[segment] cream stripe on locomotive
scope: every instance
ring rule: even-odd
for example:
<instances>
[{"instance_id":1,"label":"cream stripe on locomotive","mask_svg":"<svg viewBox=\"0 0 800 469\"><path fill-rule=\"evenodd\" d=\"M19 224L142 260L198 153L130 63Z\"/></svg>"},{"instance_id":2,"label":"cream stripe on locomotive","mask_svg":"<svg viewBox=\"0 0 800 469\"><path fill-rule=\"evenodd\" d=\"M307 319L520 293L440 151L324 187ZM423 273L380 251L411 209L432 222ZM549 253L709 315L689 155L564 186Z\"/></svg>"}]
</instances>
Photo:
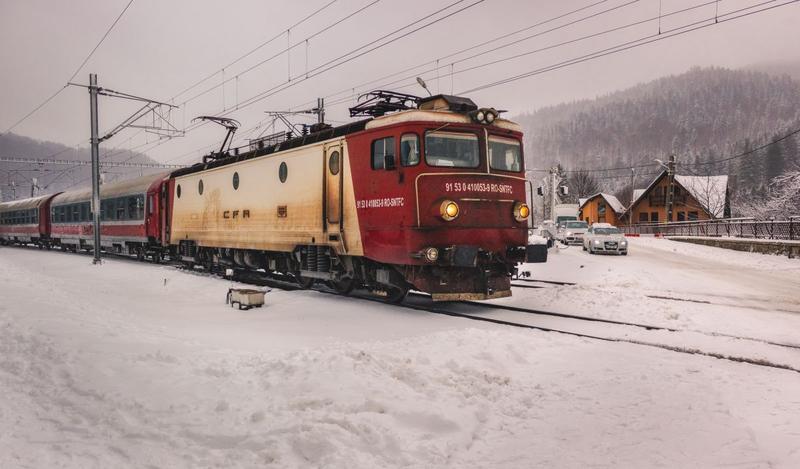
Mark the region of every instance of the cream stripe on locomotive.
<instances>
[{"instance_id":1,"label":"cream stripe on locomotive","mask_svg":"<svg viewBox=\"0 0 800 469\"><path fill-rule=\"evenodd\" d=\"M331 245L339 254L364 255L355 207L355 199L346 140L338 138L299 148L276 153L175 178L170 243L175 245L184 240L190 240L202 247L229 248L290 252L298 245ZM341 203L343 229L323 217L327 204ZM343 168L338 175L334 175L328 161L334 151L339 151ZM340 194L325 194L325 189L331 187L330 177L341 177L342 189ZM281 165L285 165L285 181L281 181Z\"/></svg>"}]
</instances>

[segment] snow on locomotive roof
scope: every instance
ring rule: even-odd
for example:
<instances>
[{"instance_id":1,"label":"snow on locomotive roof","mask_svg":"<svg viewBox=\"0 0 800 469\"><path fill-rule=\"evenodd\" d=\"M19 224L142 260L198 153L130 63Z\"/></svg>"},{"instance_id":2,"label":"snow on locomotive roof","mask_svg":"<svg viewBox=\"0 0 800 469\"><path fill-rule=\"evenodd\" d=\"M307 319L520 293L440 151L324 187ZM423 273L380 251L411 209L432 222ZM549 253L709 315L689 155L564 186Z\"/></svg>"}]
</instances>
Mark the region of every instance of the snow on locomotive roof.
<instances>
[{"instance_id":1,"label":"snow on locomotive roof","mask_svg":"<svg viewBox=\"0 0 800 469\"><path fill-rule=\"evenodd\" d=\"M15 210L22 210L34 208L38 208L40 204L46 200L47 198L52 197L52 194L48 194L46 195L38 196L24 199L0 203L0 212L3 212Z\"/></svg>"},{"instance_id":2,"label":"snow on locomotive roof","mask_svg":"<svg viewBox=\"0 0 800 469\"><path fill-rule=\"evenodd\" d=\"M372 129L407 122L431 121L432 122L450 123L469 124L474 123L468 115L447 110L440 111L436 110L406 110L375 118L366 123L366 129ZM498 118L491 125L501 128L518 132L522 132L521 126L505 119Z\"/></svg>"},{"instance_id":3,"label":"snow on locomotive roof","mask_svg":"<svg viewBox=\"0 0 800 469\"><path fill-rule=\"evenodd\" d=\"M161 172L135 178L101 185L101 197L106 198L127 195L144 193L157 181L169 176L170 172ZM55 205L90 200L92 196L92 189L89 187L61 193L53 199L52 204Z\"/></svg>"}]
</instances>

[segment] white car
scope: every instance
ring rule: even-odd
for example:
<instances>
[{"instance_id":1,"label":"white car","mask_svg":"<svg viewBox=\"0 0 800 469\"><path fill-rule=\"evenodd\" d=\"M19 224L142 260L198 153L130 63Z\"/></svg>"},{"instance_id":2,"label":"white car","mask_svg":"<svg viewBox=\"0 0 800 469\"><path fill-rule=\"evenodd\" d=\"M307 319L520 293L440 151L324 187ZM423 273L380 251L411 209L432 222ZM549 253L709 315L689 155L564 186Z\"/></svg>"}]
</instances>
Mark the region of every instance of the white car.
<instances>
[{"instance_id":1,"label":"white car","mask_svg":"<svg viewBox=\"0 0 800 469\"><path fill-rule=\"evenodd\" d=\"M619 229L608 223L595 223L586 232L583 239L583 250L587 251L591 254L600 253L612 253L616 254L627 255L628 251L628 242Z\"/></svg>"},{"instance_id":2,"label":"white car","mask_svg":"<svg viewBox=\"0 0 800 469\"><path fill-rule=\"evenodd\" d=\"M584 221L570 220L572 221L563 221L558 230L557 239L565 244L575 244L577 245L582 244L584 235L588 229L588 223Z\"/></svg>"}]
</instances>

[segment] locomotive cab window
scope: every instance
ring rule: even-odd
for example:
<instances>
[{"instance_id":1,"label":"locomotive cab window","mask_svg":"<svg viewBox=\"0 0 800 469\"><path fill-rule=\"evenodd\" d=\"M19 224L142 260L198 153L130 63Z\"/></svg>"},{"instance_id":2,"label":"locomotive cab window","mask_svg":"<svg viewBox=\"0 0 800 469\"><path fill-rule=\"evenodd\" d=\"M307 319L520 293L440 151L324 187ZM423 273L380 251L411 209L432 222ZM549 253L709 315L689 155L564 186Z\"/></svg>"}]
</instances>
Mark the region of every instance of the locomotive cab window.
<instances>
[{"instance_id":1,"label":"locomotive cab window","mask_svg":"<svg viewBox=\"0 0 800 469\"><path fill-rule=\"evenodd\" d=\"M401 136L400 146L401 164L404 166L413 166L418 164L420 160L419 147L419 137L415 134L405 134Z\"/></svg>"},{"instance_id":2,"label":"locomotive cab window","mask_svg":"<svg viewBox=\"0 0 800 469\"><path fill-rule=\"evenodd\" d=\"M475 134L452 132L431 131L425 134L425 158L427 163L432 166L447 167L475 168L479 166L480 162L479 145L478 138Z\"/></svg>"},{"instance_id":3,"label":"locomotive cab window","mask_svg":"<svg viewBox=\"0 0 800 469\"><path fill-rule=\"evenodd\" d=\"M490 168L505 171L519 172L522 168L521 157L520 144L518 140L491 136L488 143Z\"/></svg>"},{"instance_id":4,"label":"locomotive cab window","mask_svg":"<svg viewBox=\"0 0 800 469\"><path fill-rule=\"evenodd\" d=\"M387 137L385 138L376 140L372 142L371 153L372 169L394 169L395 143L395 137ZM387 161L390 161L390 167L386 166Z\"/></svg>"}]
</instances>

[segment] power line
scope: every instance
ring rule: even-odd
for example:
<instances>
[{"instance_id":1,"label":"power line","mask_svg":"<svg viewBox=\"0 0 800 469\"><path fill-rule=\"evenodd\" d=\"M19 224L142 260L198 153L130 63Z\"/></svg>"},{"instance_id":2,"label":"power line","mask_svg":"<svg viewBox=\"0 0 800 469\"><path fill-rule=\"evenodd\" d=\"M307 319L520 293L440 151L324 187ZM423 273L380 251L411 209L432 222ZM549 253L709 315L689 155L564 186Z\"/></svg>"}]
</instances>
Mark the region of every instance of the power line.
<instances>
[{"instance_id":1,"label":"power line","mask_svg":"<svg viewBox=\"0 0 800 469\"><path fill-rule=\"evenodd\" d=\"M704 7L716 3L716 0L706 2L688 7L665 14L661 14L646 19L633 22L620 26L608 29L568 40L511 56L479 64L463 69L451 72L450 75L458 75L489 66L561 47L567 45L637 26ZM415 76L408 76L380 86L386 87L409 80L413 80L408 83L399 87L401 89L416 85ZM487 52L483 52L469 57L451 62L445 66L452 66L456 64L485 54ZM332 105L336 105L349 101L354 95L333 102ZM492 51L515 44L520 41L515 41L505 45L492 50ZM435 71L437 69L430 69L421 72L423 77L428 73ZM603 51L599 51L582 57L587 57ZM463 93L468 93L474 90L470 90ZM548 69L551 67L546 67L541 70ZM536 36L536 34L528 37L529 38ZM645 38L654 37L652 36L646 36ZM609 11L605 9L602 13ZM640 41L643 39L637 39L636 41ZM752 8L756 5L747 8ZM626 6L626 4L620 6Z\"/></svg>"},{"instance_id":2,"label":"power line","mask_svg":"<svg viewBox=\"0 0 800 469\"><path fill-rule=\"evenodd\" d=\"M258 45L249 51L235 59L215 72L187 87L175 95L172 99L173 100L217 75L219 73L248 57L257 51L281 37L288 31L293 29L317 15L337 1L338 0L332 0L316 10L293 24L284 30Z\"/></svg>"},{"instance_id":3,"label":"power line","mask_svg":"<svg viewBox=\"0 0 800 469\"><path fill-rule=\"evenodd\" d=\"M91 165L92 161L74 160L44 159L34 158L9 157L0 157L0 162L13 163L21 163L43 165L69 165L84 166ZM182 165L170 165L158 163L140 163L118 162L104 162L100 166L111 167L148 168L154 168L177 169L186 167Z\"/></svg>"},{"instance_id":4,"label":"power line","mask_svg":"<svg viewBox=\"0 0 800 469\"><path fill-rule=\"evenodd\" d=\"M131 5L134 0L130 0L122 11L107 30L100 40L86 57L67 81L68 82L72 81L77 75L104 41ZM69 85L67 84L60 88L32 110L8 128L4 133L8 133L30 117L40 109L46 105L62 92Z\"/></svg>"},{"instance_id":5,"label":"power line","mask_svg":"<svg viewBox=\"0 0 800 469\"><path fill-rule=\"evenodd\" d=\"M334 27L349 19L372 6L382 0L373 0L372 2L358 9L343 17L322 29L308 36L304 39L295 43L265 59L251 66L232 77L210 87L203 91L198 93L183 101L183 104L190 102L246 74L280 56L305 43ZM281 32L276 38L282 36L285 32ZM215 76L218 72L216 72L207 78ZM223 71L227 66L221 70Z\"/></svg>"},{"instance_id":6,"label":"power line","mask_svg":"<svg viewBox=\"0 0 800 469\"><path fill-rule=\"evenodd\" d=\"M779 138L753 149L731 156L725 158L708 160L703 162L693 163L686 163L682 166L701 166L725 162L743 157L757 152L770 146L781 142L799 133L800 133L800 129L796 129Z\"/></svg>"},{"instance_id":7,"label":"power line","mask_svg":"<svg viewBox=\"0 0 800 469\"><path fill-rule=\"evenodd\" d=\"M665 15L663 14L594 33L518 54L484 63L475 65L471 67L451 72L450 75L458 75L489 66L545 51L555 49L560 47L625 29L647 23L655 21L661 18L676 15L707 6L713 4L717 0L713 0L707 2L671 12ZM497 49L514 45L519 42L540 35L535 34L514 42L508 43L506 45L465 58L454 61L446 65L451 67L458 63L474 58ZM408 83L396 89L401 89L413 86L416 86L416 74L414 75L405 77L380 86L382 88L391 86L409 80L413 80ZM356 93L347 97L332 102L332 106L348 102ZM428 73L436 71L436 69L430 69L421 72L423 77ZM585 17L570 23L571 24L587 19L589 19ZM557 27L545 32L553 31L561 27ZM605 10L597 14L601 14L611 10ZM624 4L619 7L629 5Z\"/></svg>"},{"instance_id":8,"label":"power line","mask_svg":"<svg viewBox=\"0 0 800 469\"><path fill-rule=\"evenodd\" d=\"M466 0L458 0L438 10L422 17L395 30L324 63L305 73L303 77L288 80L267 90L259 93L247 99L235 109L224 112L219 115L226 116L237 110L245 108L268 97L292 87L309 79L345 64L355 59L406 37L412 34L453 16L486 1L487 0L477 0L472 3L406 32L399 36L390 39L382 43L379 42L390 37L420 22L430 18L457 5ZM200 122L186 129L187 133L203 125L206 122ZM377 43L373 48L365 49ZM174 161L176 157L166 161Z\"/></svg>"},{"instance_id":9,"label":"power line","mask_svg":"<svg viewBox=\"0 0 800 469\"><path fill-rule=\"evenodd\" d=\"M489 44L554 21L607 2L608 0L601 0L596 2L570 11L548 19L544 20L509 33L506 33L491 39L469 47L448 54L412 67L404 69L364 83L324 96L325 99L331 98L340 94L349 92L350 90L361 89L366 86L387 79L394 77L402 73L409 72L429 64L434 64L440 61ZM301 107L314 104L317 100L312 100L297 107ZM357 94L354 93L345 99L348 100ZM421 73L426 73L433 70L427 70ZM379 87L384 87L389 85L382 85Z\"/></svg>"},{"instance_id":10,"label":"power line","mask_svg":"<svg viewBox=\"0 0 800 469\"><path fill-rule=\"evenodd\" d=\"M541 68L482 85L460 92L464 94L486 89L562 68L631 49L692 32L722 23L759 13L765 11L795 3L800 0L793 0L780 4L759 9L728 18L723 17L775 2L770 0L717 16L687 24L658 34L645 36L629 41L579 57L546 67ZM713 21L708 24L701 24L709 21Z\"/></svg>"}]
</instances>

